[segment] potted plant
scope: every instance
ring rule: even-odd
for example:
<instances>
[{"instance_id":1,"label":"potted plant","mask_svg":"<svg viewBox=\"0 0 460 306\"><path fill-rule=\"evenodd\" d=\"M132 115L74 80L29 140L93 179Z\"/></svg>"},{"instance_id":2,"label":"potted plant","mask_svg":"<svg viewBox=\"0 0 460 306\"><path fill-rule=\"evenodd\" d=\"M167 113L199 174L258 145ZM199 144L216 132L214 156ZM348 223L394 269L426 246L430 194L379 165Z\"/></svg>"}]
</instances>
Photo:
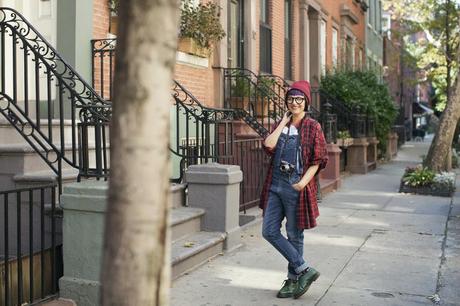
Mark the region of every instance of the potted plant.
<instances>
[{"instance_id":1,"label":"potted plant","mask_svg":"<svg viewBox=\"0 0 460 306\"><path fill-rule=\"evenodd\" d=\"M221 40L225 35L225 33L219 19L221 7L212 2L202 3L195 5L189 0L182 1L180 24L180 29L178 46L178 50L187 53L196 55L202 57L207 57L211 54L213 45Z\"/></svg>"},{"instance_id":2,"label":"potted plant","mask_svg":"<svg viewBox=\"0 0 460 306\"><path fill-rule=\"evenodd\" d=\"M108 0L108 5L110 13L109 20L109 32L116 35L117 34L118 24L118 14L119 4L119 0Z\"/></svg>"},{"instance_id":3,"label":"potted plant","mask_svg":"<svg viewBox=\"0 0 460 306\"><path fill-rule=\"evenodd\" d=\"M245 76L244 72L240 72L232 79L230 87L230 95L229 104L231 108L243 109L248 110L249 103L249 99L251 92L251 86L252 82L249 78Z\"/></svg>"},{"instance_id":4,"label":"potted plant","mask_svg":"<svg viewBox=\"0 0 460 306\"><path fill-rule=\"evenodd\" d=\"M269 104L277 100L278 97L273 89L276 83L276 80L270 77L266 76L262 76L258 78L258 87L259 89L258 100L256 103L256 111L258 115L268 116ZM274 109L273 105L271 108Z\"/></svg>"},{"instance_id":5,"label":"potted plant","mask_svg":"<svg viewBox=\"0 0 460 306\"><path fill-rule=\"evenodd\" d=\"M350 134L348 130L344 130L342 131L338 131L337 134L337 145L341 147L346 147L350 146L353 142L353 139Z\"/></svg>"}]
</instances>

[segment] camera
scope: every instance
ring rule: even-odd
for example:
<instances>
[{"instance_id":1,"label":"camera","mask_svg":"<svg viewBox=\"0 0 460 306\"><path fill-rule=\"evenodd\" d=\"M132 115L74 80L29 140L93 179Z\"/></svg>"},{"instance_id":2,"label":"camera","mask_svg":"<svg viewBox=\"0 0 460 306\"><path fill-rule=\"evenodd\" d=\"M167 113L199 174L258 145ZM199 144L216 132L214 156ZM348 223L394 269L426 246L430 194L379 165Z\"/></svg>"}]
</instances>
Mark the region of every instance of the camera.
<instances>
[{"instance_id":1,"label":"camera","mask_svg":"<svg viewBox=\"0 0 460 306\"><path fill-rule=\"evenodd\" d=\"M280 167L280 171L283 173L292 174L295 169L295 166L286 161L282 160L281 159Z\"/></svg>"}]
</instances>

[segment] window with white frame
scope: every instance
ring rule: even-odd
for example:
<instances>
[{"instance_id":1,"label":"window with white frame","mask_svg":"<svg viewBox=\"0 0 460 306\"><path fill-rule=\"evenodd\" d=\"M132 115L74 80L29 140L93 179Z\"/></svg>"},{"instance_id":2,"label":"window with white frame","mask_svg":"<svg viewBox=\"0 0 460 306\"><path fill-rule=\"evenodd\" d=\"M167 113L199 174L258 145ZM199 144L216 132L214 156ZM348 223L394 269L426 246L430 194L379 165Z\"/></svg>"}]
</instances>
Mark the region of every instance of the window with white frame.
<instances>
[{"instance_id":1,"label":"window with white frame","mask_svg":"<svg viewBox=\"0 0 460 306\"><path fill-rule=\"evenodd\" d=\"M335 68L337 66L338 56L338 33L337 29L333 28L332 29L332 64Z\"/></svg>"},{"instance_id":2,"label":"window with white frame","mask_svg":"<svg viewBox=\"0 0 460 306\"><path fill-rule=\"evenodd\" d=\"M321 70L324 75L326 68L326 24L325 20L321 20L320 27L320 50Z\"/></svg>"}]
</instances>

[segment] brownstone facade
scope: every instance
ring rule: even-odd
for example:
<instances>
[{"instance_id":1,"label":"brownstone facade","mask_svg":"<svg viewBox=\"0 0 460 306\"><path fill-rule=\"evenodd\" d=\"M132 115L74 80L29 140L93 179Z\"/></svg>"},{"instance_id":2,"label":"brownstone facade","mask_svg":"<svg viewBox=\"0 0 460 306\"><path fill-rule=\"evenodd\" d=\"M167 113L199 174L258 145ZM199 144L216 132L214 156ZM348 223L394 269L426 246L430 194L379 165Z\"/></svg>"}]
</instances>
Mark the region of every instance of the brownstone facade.
<instances>
[{"instance_id":1,"label":"brownstone facade","mask_svg":"<svg viewBox=\"0 0 460 306\"><path fill-rule=\"evenodd\" d=\"M336 65L346 64L357 68L364 67L365 61L365 12L360 1L352 0L266 0L268 12L266 21L271 31L271 74L277 75L291 81L302 79L307 79L314 85L318 85L322 73ZM211 56L207 59L197 58L192 55L178 53L178 58L175 69L175 78L205 105L214 106L223 106L222 72L221 67L227 67L229 62L229 53L228 38L226 37L215 48ZM239 66L250 70L257 74L262 73L260 66L261 58L260 41L261 5L262 1L252 1L238 0L244 16L243 45L244 60ZM107 5L107 0L94 0L94 23L93 32L94 38L107 38L110 27L110 16ZM230 18L228 1L222 0L218 3L222 6L221 16L225 16L222 21L225 31L229 33L227 26ZM286 49L286 23L290 24L290 46ZM335 29L336 35L335 42L332 35ZM286 56L285 52L290 49L290 56ZM290 57L290 65L284 62ZM285 11L286 7L290 7L289 14ZM290 66L290 74L286 71ZM288 15L290 20L285 21Z\"/></svg>"}]
</instances>

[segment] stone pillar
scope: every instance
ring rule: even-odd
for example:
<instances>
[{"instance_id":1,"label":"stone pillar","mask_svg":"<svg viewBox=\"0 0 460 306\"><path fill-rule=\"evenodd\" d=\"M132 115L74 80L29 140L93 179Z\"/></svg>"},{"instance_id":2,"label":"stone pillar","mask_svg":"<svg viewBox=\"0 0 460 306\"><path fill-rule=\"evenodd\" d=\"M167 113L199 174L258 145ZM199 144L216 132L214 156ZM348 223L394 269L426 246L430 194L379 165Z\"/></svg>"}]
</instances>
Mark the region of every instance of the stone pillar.
<instances>
[{"instance_id":1,"label":"stone pillar","mask_svg":"<svg viewBox=\"0 0 460 306\"><path fill-rule=\"evenodd\" d=\"M242 172L239 166L233 165L223 165L216 163L209 163L200 165L193 165L189 167L185 174L186 181L188 185L188 200L189 206L202 208L206 210L202 224L202 230L225 232L227 236L225 243L225 249L230 250L240 247L241 243L239 220L240 182L242 182Z\"/></svg>"},{"instance_id":2,"label":"stone pillar","mask_svg":"<svg viewBox=\"0 0 460 306\"><path fill-rule=\"evenodd\" d=\"M310 83L314 86L319 85L321 74L320 52L321 54L320 45L320 23L321 19L318 11L310 9L308 12L309 14L309 44L310 56L309 60L310 74Z\"/></svg>"},{"instance_id":3,"label":"stone pillar","mask_svg":"<svg viewBox=\"0 0 460 306\"><path fill-rule=\"evenodd\" d=\"M333 180L333 189L336 190L341 186L340 171L340 156L341 150L338 145L334 144L327 144L328 156L329 159L326 168L322 172L322 178L329 180Z\"/></svg>"},{"instance_id":4,"label":"stone pillar","mask_svg":"<svg viewBox=\"0 0 460 306\"><path fill-rule=\"evenodd\" d=\"M252 71L258 71L258 65L256 56L257 42L256 37L259 30L259 26L257 16L256 4L259 3L256 1L243 1L244 9L244 21L245 27L244 31L245 35L244 39L245 43L244 50L244 64L246 68Z\"/></svg>"},{"instance_id":5,"label":"stone pillar","mask_svg":"<svg viewBox=\"0 0 460 306\"><path fill-rule=\"evenodd\" d=\"M368 137L368 139L367 140L369 144L367 152L367 158L368 164L370 168L369 170L373 170L376 168L377 164L377 156L378 154L377 149L377 145L379 142L376 137Z\"/></svg>"},{"instance_id":6,"label":"stone pillar","mask_svg":"<svg viewBox=\"0 0 460 306\"><path fill-rule=\"evenodd\" d=\"M366 138L355 138L352 145L348 147L347 154L347 171L354 173L365 174L368 172L367 157L367 148L369 144Z\"/></svg>"},{"instance_id":7,"label":"stone pillar","mask_svg":"<svg viewBox=\"0 0 460 306\"><path fill-rule=\"evenodd\" d=\"M71 184L65 187L61 200L61 204L64 213L63 224L63 246L64 276L59 280L60 296L74 300L77 305L91 306L95 306L99 305L100 280L100 269L102 262L104 223L107 201L106 195L108 188L107 182L97 181L89 181L85 182Z\"/></svg>"},{"instance_id":8,"label":"stone pillar","mask_svg":"<svg viewBox=\"0 0 460 306\"><path fill-rule=\"evenodd\" d=\"M386 159L389 160L393 159L397 154L397 149L398 135L395 133L392 132L388 134L387 142Z\"/></svg>"},{"instance_id":9,"label":"stone pillar","mask_svg":"<svg viewBox=\"0 0 460 306\"><path fill-rule=\"evenodd\" d=\"M301 0L299 8L300 24L300 60L301 64L300 75L300 79L305 80L310 80L310 54L309 49L310 45L309 32L309 23L308 8L309 6L306 0Z\"/></svg>"}]
</instances>

